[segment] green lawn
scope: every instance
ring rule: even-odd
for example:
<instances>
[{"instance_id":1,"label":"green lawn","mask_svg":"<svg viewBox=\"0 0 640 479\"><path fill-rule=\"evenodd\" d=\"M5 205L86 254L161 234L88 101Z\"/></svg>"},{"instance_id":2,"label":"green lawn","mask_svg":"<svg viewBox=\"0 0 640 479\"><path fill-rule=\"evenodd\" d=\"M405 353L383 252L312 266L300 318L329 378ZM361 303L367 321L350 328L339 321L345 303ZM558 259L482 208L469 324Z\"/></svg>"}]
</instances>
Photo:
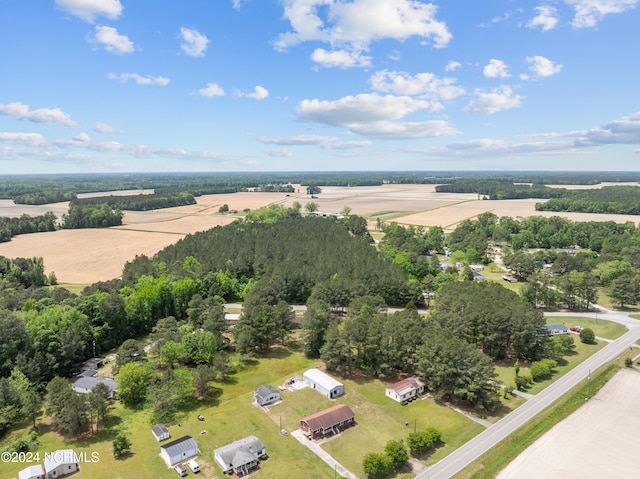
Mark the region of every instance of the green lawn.
<instances>
[{"instance_id":1,"label":"green lawn","mask_svg":"<svg viewBox=\"0 0 640 479\"><path fill-rule=\"evenodd\" d=\"M611 321L600 319L580 317L558 316L546 317L547 323L555 323L564 324L568 327L579 326L592 329L597 337L600 337L608 339L617 339L629 330L624 325ZM579 342L579 336L575 336L576 343Z\"/></svg>"}]
</instances>

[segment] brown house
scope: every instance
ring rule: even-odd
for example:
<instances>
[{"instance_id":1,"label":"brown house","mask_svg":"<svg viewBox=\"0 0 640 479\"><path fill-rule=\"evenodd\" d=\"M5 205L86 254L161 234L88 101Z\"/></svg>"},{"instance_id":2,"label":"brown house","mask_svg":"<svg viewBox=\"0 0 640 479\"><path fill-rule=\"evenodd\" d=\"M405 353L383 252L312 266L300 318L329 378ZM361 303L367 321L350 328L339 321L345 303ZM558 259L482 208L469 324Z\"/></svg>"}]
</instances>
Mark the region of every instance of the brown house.
<instances>
[{"instance_id":1,"label":"brown house","mask_svg":"<svg viewBox=\"0 0 640 479\"><path fill-rule=\"evenodd\" d=\"M308 416L300 420L300 428L306 435L312 439L316 439L328 435L337 434L343 430L355 424L355 416L352 410L346 405L340 404Z\"/></svg>"}]
</instances>

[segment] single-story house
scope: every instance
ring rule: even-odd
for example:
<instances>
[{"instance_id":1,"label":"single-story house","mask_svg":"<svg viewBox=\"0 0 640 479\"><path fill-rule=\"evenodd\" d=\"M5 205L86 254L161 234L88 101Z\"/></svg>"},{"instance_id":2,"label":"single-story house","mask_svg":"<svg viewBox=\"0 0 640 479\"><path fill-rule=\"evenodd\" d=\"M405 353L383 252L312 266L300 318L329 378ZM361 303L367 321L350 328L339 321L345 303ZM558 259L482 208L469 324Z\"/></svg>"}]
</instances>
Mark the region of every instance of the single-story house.
<instances>
[{"instance_id":1,"label":"single-story house","mask_svg":"<svg viewBox=\"0 0 640 479\"><path fill-rule=\"evenodd\" d=\"M402 404L406 404L408 401L412 400L421 395L425 392L426 385L423 379L417 376L412 376L414 377L406 378L391 385L386 388L386 396Z\"/></svg>"},{"instance_id":2,"label":"single-story house","mask_svg":"<svg viewBox=\"0 0 640 479\"><path fill-rule=\"evenodd\" d=\"M330 399L338 397L344 394L344 385L330 376L316 368L313 368L306 371L303 375L303 381L311 387L317 390Z\"/></svg>"},{"instance_id":3,"label":"single-story house","mask_svg":"<svg viewBox=\"0 0 640 479\"><path fill-rule=\"evenodd\" d=\"M561 324L546 324L545 327L548 331L550 335L568 334L569 332L568 328L565 325Z\"/></svg>"},{"instance_id":4,"label":"single-story house","mask_svg":"<svg viewBox=\"0 0 640 479\"><path fill-rule=\"evenodd\" d=\"M198 455L198 446L194 439L190 436L185 436L168 443L162 445L160 449L160 455L170 467Z\"/></svg>"},{"instance_id":5,"label":"single-story house","mask_svg":"<svg viewBox=\"0 0 640 479\"><path fill-rule=\"evenodd\" d=\"M83 376L76 380L73 386L74 391L81 394L89 394L96 385L101 383L106 385L110 391L109 398L115 397L117 386L117 382L113 379L97 376L87 377Z\"/></svg>"},{"instance_id":6,"label":"single-story house","mask_svg":"<svg viewBox=\"0 0 640 479\"><path fill-rule=\"evenodd\" d=\"M333 434L337 434L348 427L355 424L355 416L352 410L347 405L339 404L332 407L314 414L305 417L300 420L300 428L306 435L313 439Z\"/></svg>"},{"instance_id":7,"label":"single-story house","mask_svg":"<svg viewBox=\"0 0 640 479\"><path fill-rule=\"evenodd\" d=\"M470 269L475 272L482 271L484 268L484 266L482 265L469 265Z\"/></svg>"},{"instance_id":8,"label":"single-story house","mask_svg":"<svg viewBox=\"0 0 640 479\"><path fill-rule=\"evenodd\" d=\"M32 465L26 468L19 471L19 479L45 479L45 472L43 467L40 463L35 465Z\"/></svg>"},{"instance_id":9,"label":"single-story house","mask_svg":"<svg viewBox=\"0 0 640 479\"><path fill-rule=\"evenodd\" d=\"M49 479L53 479L63 477L74 473L79 470L79 466L76 460L76 455L73 449L66 449L62 450L57 450L52 453L44 454L44 466L46 477Z\"/></svg>"},{"instance_id":10,"label":"single-story house","mask_svg":"<svg viewBox=\"0 0 640 479\"><path fill-rule=\"evenodd\" d=\"M280 391L270 385L260 385L254 392L254 397L258 405L263 406L279 401L281 397Z\"/></svg>"},{"instance_id":11,"label":"single-story house","mask_svg":"<svg viewBox=\"0 0 640 479\"><path fill-rule=\"evenodd\" d=\"M484 280L484 276L478 272L472 271L472 279L475 281L479 281Z\"/></svg>"},{"instance_id":12,"label":"single-story house","mask_svg":"<svg viewBox=\"0 0 640 479\"><path fill-rule=\"evenodd\" d=\"M160 442L169 438L170 437L170 433L167 427L163 424L158 423L153 426L152 427L152 433L157 441Z\"/></svg>"},{"instance_id":13,"label":"single-story house","mask_svg":"<svg viewBox=\"0 0 640 479\"><path fill-rule=\"evenodd\" d=\"M234 442L214 450L214 457L225 473L232 471L239 476L246 475L258 465L258 459L266 455L266 450L264 444L256 436L252 435Z\"/></svg>"},{"instance_id":14,"label":"single-story house","mask_svg":"<svg viewBox=\"0 0 640 479\"><path fill-rule=\"evenodd\" d=\"M453 269L454 267L453 263L447 262L441 262L440 261L439 266L442 271L450 270L448 269Z\"/></svg>"},{"instance_id":15,"label":"single-story house","mask_svg":"<svg viewBox=\"0 0 640 479\"><path fill-rule=\"evenodd\" d=\"M83 367L86 369L92 369L96 370L103 366L104 362L105 361L101 358L90 358L83 362Z\"/></svg>"},{"instance_id":16,"label":"single-story house","mask_svg":"<svg viewBox=\"0 0 640 479\"><path fill-rule=\"evenodd\" d=\"M240 313L225 313L225 319L229 325L234 325L239 321L240 317Z\"/></svg>"}]
</instances>

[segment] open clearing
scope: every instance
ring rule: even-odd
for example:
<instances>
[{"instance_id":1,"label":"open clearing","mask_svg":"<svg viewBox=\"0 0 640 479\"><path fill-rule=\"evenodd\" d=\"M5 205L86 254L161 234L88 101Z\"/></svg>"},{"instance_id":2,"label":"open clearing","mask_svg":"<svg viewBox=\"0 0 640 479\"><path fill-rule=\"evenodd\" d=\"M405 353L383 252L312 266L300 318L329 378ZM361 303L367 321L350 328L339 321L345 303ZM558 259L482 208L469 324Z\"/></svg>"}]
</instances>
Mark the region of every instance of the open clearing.
<instances>
[{"instance_id":1,"label":"open clearing","mask_svg":"<svg viewBox=\"0 0 640 479\"><path fill-rule=\"evenodd\" d=\"M188 234L206 230L215 226L228 224L237 219L237 215L219 215L218 210L224 203L241 214L245 208L254 209L271 204L279 204L289 207L296 201L303 205L309 202L317 203L320 212L338 213L347 205L353 214L370 217L369 228L375 228L376 218L410 225L440 226L446 231L452 231L462 220L475 218L478 214L489 211L500 217L560 216L579 221L593 221L638 222L639 216L545 212L535 212L536 199L495 201L479 200L476 194L435 193L435 185L403 185L396 184L368 187L323 187L321 194L314 198L306 194L304 188L296 186L297 194L248 192L203 196L196 198L198 204L144 212L126 211L122 226L97 230L72 230L20 235L5 243L0 243L0 255L12 258L43 256L46 273L54 272L60 283L86 284L112 279L121 275L124 264L140 254L150 256ZM0 200L0 216L15 217L25 213L35 217L51 210L59 216L67 212L68 203L59 203L39 206L15 205L9 200Z\"/></svg>"},{"instance_id":2,"label":"open clearing","mask_svg":"<svg viewBox=\"0 0 640 479\"><path fill-rule=\"evenodd\" d=\"M619 372L592 398L576 412L550 430L528 448L501 472L497 477L501 479L557 478L562 479L581 478L579 479L624 478L636 477L640 468L640 457L637 453L636 441L637 433L640 428L640 417L637 413L637 404L640 399L640 375L636 370L624 369Z\"/></svg>"}]
</instances>

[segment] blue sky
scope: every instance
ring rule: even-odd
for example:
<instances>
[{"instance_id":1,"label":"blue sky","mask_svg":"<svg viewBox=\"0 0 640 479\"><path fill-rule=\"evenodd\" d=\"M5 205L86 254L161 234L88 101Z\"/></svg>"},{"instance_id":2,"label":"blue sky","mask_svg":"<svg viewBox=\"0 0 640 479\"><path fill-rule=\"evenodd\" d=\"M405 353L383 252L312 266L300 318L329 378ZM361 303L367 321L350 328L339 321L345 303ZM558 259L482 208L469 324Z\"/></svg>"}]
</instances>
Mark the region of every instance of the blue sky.
<instances>
[{"instance_id":1,"label":"blue sky","mask_svg":"<svg viewBox=\"0 0 640 479\"><path fill-rule=\"evenodd\" d=\"M0 0L0 174L181 171L451 170L638 170L640 155L640 28L640 0L548 0L544 1L478 0L437 1L401 0L15 0Z\"/></svg>"}]
</instances>

